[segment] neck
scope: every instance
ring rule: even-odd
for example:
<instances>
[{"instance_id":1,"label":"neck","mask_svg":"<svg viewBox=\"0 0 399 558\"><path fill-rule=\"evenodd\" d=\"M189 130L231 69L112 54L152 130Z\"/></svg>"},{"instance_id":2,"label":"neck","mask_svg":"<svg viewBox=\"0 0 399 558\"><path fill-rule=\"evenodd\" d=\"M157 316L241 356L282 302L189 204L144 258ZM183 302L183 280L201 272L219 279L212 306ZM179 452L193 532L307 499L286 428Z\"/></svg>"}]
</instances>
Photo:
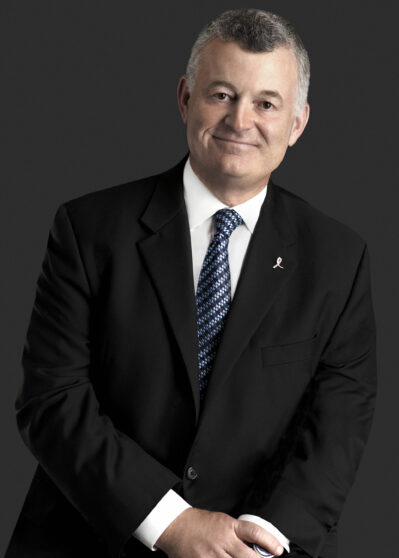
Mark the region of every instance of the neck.
<instances>
[{"instance_id":1,"label":"neck","mask_svg":"<svg viewBox=\"0 0 399 558\"><path fill-rule=\"evenodd\" d=\"M270 174L255 183L250 184L239 177L229 177L223 176L216 179L213 177L207 176L196 167L190 159L190 163L194 172L204 185L221 201L227 206L231 207L239 205L247 201L257 195L260 191L264 189L270 178Z\"/></svg>"}]
</instances>

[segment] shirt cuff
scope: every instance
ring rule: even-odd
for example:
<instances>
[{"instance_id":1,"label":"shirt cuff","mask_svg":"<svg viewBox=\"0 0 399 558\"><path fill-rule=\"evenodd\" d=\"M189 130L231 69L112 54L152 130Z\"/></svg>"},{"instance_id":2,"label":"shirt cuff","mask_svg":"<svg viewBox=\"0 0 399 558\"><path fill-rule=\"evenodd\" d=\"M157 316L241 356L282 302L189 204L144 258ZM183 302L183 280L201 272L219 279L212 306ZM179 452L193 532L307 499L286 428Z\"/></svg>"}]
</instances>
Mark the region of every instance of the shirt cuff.
<instances>
[{"instance_id":1,"label":"shirt cuff","mask_svg":"<svg viewBox=\"0 0 399 558\"><path fill-rule=\"evenodd\" d=\"M133 536L141 542L148 548L153 551L157 550L155 544L159 537L163 532L174 520L182 512L191 507L186 501L177 494L174 490L170 489L146 517L133 533Z\"/></svg>"},{"instance_id":2,"label":"shirt cuff","mask_svg":"<svg viewBox=\"0 0 399 558\"><path fill-rule=\"evenodd\" d=\"M290 542L274 525L269 522L258 516L253 515L249 514L243 514L238 517L239 520L251 521L262 527L272 534L272 535L276 537L282 546L290 553L290 548L289 544Z\"/></svg>"}]
</instances>

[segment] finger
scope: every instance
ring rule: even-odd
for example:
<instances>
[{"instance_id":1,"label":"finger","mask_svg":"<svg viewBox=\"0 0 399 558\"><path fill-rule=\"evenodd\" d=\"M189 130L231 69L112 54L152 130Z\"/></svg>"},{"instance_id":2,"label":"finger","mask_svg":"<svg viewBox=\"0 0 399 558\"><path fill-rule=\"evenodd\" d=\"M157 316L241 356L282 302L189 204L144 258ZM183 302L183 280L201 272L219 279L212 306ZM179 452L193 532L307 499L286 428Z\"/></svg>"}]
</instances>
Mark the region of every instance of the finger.
<instances>
[{"instance_id":1,"label":"finger","mask_svg":"<svg viewBox=\"0 0 399 558\"><path fill-rule=\"evenodd\" d=\"M243 520L237 520L236 527L236 534L242 541L246 542L255 543L276 555L280 555L284 550L281 544L276 537L275 537L265 529L252 522Z\"/></svg>"},{"instance_id":2,"label":"finger","mask_svg":"<svg viewBox=\"0 0 399 558\"><path fill-rule=\"evenodd\" d=\"M259 558L256 552L249 546L240 539L236 537L236 542L227 551L232 558Z\"/></svg>"}]
</instances>

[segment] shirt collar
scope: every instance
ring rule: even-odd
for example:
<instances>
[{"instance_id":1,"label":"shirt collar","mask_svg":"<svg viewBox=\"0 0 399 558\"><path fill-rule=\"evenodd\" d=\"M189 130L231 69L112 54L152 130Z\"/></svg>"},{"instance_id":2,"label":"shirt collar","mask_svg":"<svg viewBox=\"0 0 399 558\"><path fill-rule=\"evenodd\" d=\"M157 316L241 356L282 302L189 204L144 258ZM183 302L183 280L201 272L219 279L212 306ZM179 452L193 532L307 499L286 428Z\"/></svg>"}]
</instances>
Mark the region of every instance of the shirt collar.
<instances>
[{"instance_id":1,"label":"shirt collar","mask_svg":"<svg viewBox=\"0 0 399 558\"><path fill-rule=\"evenodd\" d=\"M205 221L214 215L216 211L228 207L211 192L200 180L194 172L190 163L190 158L188 158L185 164L183 175L184 195L187 211L190 231L201 225ZM240 215L251 234L252 234L258 219L261 208L267 193L267 184L259 193L245 202L233 207Z\"/></svg>"}]
</instances>

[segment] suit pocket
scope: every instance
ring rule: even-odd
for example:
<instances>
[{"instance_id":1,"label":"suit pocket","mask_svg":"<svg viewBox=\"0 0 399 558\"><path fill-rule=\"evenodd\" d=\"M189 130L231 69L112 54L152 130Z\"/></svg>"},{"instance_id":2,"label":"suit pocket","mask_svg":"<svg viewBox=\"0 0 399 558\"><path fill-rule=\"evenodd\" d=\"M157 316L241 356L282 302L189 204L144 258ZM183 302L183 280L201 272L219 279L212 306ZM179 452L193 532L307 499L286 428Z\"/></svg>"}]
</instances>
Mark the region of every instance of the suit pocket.
<instances>
[{"instance_id":1,"label":"suit pocket","mask_svg":"<svg viewBox=\"0 0 399 558\"><path fill-rule=\"evenodd\" d=\"M316 333L314 336L306 340L293 343L263 347L261 348L262 356L262 363L264 367L302 361L311 359L314 353L316 345L317 335Z\"/></svg>"}]
</instances>

